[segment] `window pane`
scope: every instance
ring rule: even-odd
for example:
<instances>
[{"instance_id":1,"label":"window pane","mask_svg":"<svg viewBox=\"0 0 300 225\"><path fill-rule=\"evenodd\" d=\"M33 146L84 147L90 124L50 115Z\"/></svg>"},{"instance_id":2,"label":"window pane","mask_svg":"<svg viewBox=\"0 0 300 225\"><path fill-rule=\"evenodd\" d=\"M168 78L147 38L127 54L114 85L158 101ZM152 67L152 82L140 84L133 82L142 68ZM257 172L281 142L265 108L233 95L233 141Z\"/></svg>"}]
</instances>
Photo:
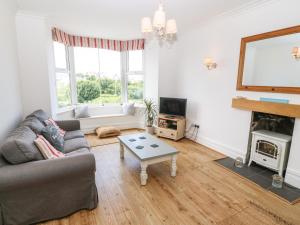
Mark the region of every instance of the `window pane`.
<instances>
[{"instance_id":1,"label":"window pane","mask_svg":"<svg viewBox=\"0 0 300 225\"><path fill-rule=\"evenodd\" d=\"M66 69L67 68L66 57L66 50L64 45L60 43L56 42L54 42L54 50L55 62L56 68Z\"/></svg>"},{"instance_id":2,"label":"window pane","mask_svg":"<svg viewBox=\"0 0 300 225\"><path fill-rule=\"evenodd\" d=\"M56 87L58 106L60 108L72 105L71 104L71 96L70 79L69 74L65 73L56 73Z\"/></svg>"},{"instance_id":3,"label":"window pane","mask_svg":"<svg viewBox=\"0 0 300 225\"><path fill-rule=\"evenodd\" d=\"M143 51L141 50L137 50L133 51L129 51L129 71L143 71Z\"/></svg>"},{"instance_id":4,"label":"window pane","mask_svg":"<svg viewBox=\"0 0 300 225\"><path fill-rule=\"evenodd\" d=\"M88 48L78 47L74 47L75 74L78 75L84 75L82 76L90 75L94 75L98 74L99 70L99 68L98 49L94 48Z\"/></svg>"},{"instance_id":5,"label":"window pane","mask_svg":"<svg viewBox=\"0 0 300 225\"><path fill-rule=\"evenodd\" d=\"M143 76L141 75L129 75L128 78L128 99L129 102L143 103L143 97L144 85Z\"/></svg>"},{"instance_id":6,"label":"window pane","mask_svg":"<svg viewBox=\"0 0 300 225\"><path fill-rule=\"evenodd\" d=\"M121 103L121 72L120 74L121 68L121 58L120 52L100 49L99 51L100 61L100 73L101 97L102 103Z\"/></svg>"},{"instance_id":7,"label":"window pane","mask_svg":"<svg viewBox=\"0 0 300 225\"><path fill-rule=\"evenodd\" d=\"M98 49L93 48L74 47L74 57L75 75L77 86L77 95L78 103L90 103L94 101L99 104L102 102L98 102L100 95L99 67Z\"/></svg>"}]
</instances>

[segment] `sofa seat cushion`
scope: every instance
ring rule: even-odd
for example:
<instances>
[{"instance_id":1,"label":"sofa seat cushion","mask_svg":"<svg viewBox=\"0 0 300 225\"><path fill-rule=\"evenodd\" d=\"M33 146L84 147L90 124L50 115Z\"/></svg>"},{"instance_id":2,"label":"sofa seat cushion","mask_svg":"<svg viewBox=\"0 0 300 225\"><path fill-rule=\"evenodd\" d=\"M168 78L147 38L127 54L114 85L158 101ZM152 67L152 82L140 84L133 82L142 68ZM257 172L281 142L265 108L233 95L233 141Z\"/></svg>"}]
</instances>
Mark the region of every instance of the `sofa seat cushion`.
<instances>
[{"instance_id":1,"label":"sofa seat cushion","mask_svg":"<svg viewBox=\"0 0 300 225\"><path fill-rule=\"evenodd\" d=\"M64 145L64 153L69 153L73 151L77 150L81 148L89 148L89 146L85 138L74 138L76 139L65 140Z\"/></svg>"},{"instance_id":2,"label":"sofa seat cushion","mask_svg":"<svg viewBox=\"0 0 300 225\"><path fill-rule=\"evenodd\" d=\"M37 110L32 113L25 118L33 117L37 118L39 121L43 123L44 121L50 118L50 115L48 114L44 111L40 109L41 110Z\"/></svg>"},{"instance_id":3,"label":"sofa seat cushion","mask_svg":"<svg viewBox=\"0 0 300 225\"><path fill-rule=\"evenodd\" d=\"M67 131L64 136L64 140L68 140L78 138L83 138L84 136L83 132L79 131L81 130L76 130L74 131Z\"/></svg>"},{"instance_id":4,"label":"sofa seat cushion","mask_svg":"<svg viewBox=\"0 0 300 225\"><path fill-rule=\"evenodd\" d=\"M1 151L3 156L9 163L14 164L18 164L36 160L40 160L44 158L43 157L37 147L35 146L34 141L35 140L37 136L36 135L29 127L24 126L18 128L12 133L10 135L4 142L4 143L1 148Z\"/></svg>"},{"instance_id":5,"label":"sofa seat cushion","mask_svg":"<svg viewBox=\"0 0 300 225\"><path fill-rule=\"evenodd\" d=\"M26 126L30 128L33 132L37 134L41 134L41 132L45 127L45 126L40 120L35 117L29 117L27 118L22 122L20 126Z\"/></svg>"},{"instance_id":6,"label":"sofa seat cushion","mask_svg":"<svg viewBox=\"0 0 300 225\"><path fill-rule=\"evenodd\" d=\"M78 149L74 151L68 153L64 156L71 156L81 154L89 153L91 151L87 148L82 148Z\"/></svg>"}]
</instances>

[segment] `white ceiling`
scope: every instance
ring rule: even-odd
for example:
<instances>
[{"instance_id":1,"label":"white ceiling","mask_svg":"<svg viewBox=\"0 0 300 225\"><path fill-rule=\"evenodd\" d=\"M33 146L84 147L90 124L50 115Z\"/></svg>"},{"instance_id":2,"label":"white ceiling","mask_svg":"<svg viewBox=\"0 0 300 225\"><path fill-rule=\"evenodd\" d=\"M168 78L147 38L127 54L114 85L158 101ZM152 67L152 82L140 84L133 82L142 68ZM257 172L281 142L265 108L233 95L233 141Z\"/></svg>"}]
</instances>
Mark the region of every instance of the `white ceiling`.
<instances>
[{"instance_id":1,"label":"white ceiling","mask_svg":"<svg viewBox=\"0 0 300 225\"><path fill-rule=\"evenodd\" d=\"M61 28L69 32L76 34L98 36L109 38L126 39L140 37L140 19L144 16L152 16L158 6L159 0L18 0L19 10L31 12L35 14L48 16L51 24ZM216 16L225 12L239 8L252 2L261 2L250 0L163 0L168 18L174 18L177 20L179 32L183 32L186 29Z\"/></svg>"}]
</instances>

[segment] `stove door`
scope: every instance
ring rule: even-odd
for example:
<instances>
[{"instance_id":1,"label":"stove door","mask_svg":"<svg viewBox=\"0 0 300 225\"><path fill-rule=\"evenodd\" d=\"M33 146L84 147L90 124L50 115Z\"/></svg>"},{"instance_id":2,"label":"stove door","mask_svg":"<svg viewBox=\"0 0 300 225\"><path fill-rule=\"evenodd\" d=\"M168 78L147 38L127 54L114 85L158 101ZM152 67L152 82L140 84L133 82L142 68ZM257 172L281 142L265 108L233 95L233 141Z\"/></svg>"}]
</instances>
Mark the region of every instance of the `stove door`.
<instances>
[{"instance_id":1,"label":"stove door","mask_svg":"<svg viewBox=\"0 0 300 225\"><path fill-rule=\"evenodd\" d=\"M280 160L280 148L278 144L273 142L271 142L264 140L258 139L256 142L255 157L255 161L262 165L266 166L273 169L278 169Z\"/></svg>"}]
</instances>

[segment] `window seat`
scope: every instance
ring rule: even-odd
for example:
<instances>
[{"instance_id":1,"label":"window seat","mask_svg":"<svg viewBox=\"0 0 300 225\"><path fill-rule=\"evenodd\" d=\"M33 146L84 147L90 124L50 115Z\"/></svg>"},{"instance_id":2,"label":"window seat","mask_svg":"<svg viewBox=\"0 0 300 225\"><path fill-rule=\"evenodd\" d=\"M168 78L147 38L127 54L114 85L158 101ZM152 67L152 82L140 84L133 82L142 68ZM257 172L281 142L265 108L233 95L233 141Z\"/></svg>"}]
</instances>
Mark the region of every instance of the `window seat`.
<instances>
[{"instance_id":1,"label":"window seat","mask_svg":"<svg viewBox=\"0 0 300 225\"><path fill-rule=\"evenodd\" d=\"M81 118L79 119L80 121L83 120L97 119L102 118L106 118L119 117L123 117L130 116L132 115L118 114L108 114L106 115L96 115L85 118Z\"/></svg>"},{"instance_id":2,"label":"window seat","mask_svg":"<svg viewBox=\"0 0 300 225\"><path fill-rule=\"evenodd\" d=\"M106 126L113 126L122 129L144 128L144 117L142 111L144 107L135 107L135 115L126 115L122 113L122 106L106 106L104 107L90 107L89 112L91 116L87 118L79 118L80 123L81 131L86 134L90 133L94 133L96 128ZM74 119L73 114L73 109L65 112L57 114L57 120L63 120Z\"/></svg>"},{"instance_id":3,"label":"window seat","mask_svg":"<svg viewBox=\"0 0 300 225\"><path fill-rule=\"evenodd\" d=\"M90 133L94 133L96 128L106 126L111 126L116 127L120 129L142 128L143 128L144 123L143 122L143 117L135 115L115 114L111 114L109 115L104 115L94 116L86 118L83 118L79 119L80 121L81 130L86 134Z\"/></svg>"}]
</instances>

